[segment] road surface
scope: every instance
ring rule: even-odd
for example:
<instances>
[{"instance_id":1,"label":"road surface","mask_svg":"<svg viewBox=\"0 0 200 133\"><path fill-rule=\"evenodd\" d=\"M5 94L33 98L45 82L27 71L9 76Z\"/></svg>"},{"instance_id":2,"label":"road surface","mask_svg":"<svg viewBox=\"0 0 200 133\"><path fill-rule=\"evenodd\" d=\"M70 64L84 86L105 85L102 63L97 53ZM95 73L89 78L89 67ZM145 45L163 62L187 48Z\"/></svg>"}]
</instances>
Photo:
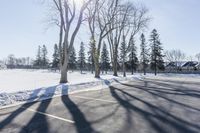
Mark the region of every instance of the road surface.
<instances>
[{"instance_id":1,"label":"road surface","mask_svg":"<svg viewBox=\"0 0 200 133\"><path fill-rule=\"evenodd\" d=\"M95 91L83 92L54 98L40 102L36 102L0 110L0 132L3 133L78 133L200 133L200 82L179 81L173 80L169 81L161 80L146 79L142 81L137 80L119 84L111 86L106 89Z\"/></svg>"}]
</instances>

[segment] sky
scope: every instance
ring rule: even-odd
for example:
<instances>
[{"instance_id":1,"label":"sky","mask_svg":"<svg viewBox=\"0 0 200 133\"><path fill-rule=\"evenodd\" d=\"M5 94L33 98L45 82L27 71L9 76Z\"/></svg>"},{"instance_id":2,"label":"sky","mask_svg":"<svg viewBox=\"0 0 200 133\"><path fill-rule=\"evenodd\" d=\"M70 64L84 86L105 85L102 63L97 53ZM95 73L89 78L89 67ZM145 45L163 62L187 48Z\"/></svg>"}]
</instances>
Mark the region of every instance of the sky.
<instances>
[{"instance_id":1,"label":"sky","mask_svg":"<svg viewBox=\"0 0 200 133\"><path fill-rule=\"evenodd\" d=\"M58 42L58 31L56 26L49 26L47 23L49 13L49 9L47 5L39 2L41 0L1 0L0 9L0 59L6 58L9 54L13 54L17 57L26 57L28 56L34 58L37 52L38 45L43 45L44 43L47 47L49 52L49 57L51 57L54 44ZM180 49L185 52L189 56L193 56L197 53L200 53L200 41L199 43L200 36L199 31L200 33L200 14L199 16L200 8L200 0L129 0L143 3L149 9L149 13L152 18L151 22L148 29L145 34L148 40L149 34L154 27L158 30L164 49L168 50L173 49ZM81 30L76 40L75 47L77 50L79 47L79 41L89 42L85 39L85 34L90 33ZM139 47L139 44L136 45ZM49 28L47 31L47 27Z\"/></svg>"}]
</instances>

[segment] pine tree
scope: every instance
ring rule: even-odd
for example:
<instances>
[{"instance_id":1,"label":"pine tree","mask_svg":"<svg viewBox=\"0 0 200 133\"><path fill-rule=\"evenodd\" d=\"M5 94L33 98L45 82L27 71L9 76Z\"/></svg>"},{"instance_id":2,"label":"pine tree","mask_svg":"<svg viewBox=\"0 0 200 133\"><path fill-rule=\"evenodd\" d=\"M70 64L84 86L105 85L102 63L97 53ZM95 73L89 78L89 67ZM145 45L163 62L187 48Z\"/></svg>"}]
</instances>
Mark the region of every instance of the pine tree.
<instances>
[{"instance_id":1,"label":"pine tree","mask_svg":"<svg viewBox=\"0 0 200 133\"><path fill-rule=\"evenodd\" d=\"M88 65L89 69L89 71L90 69L93 75L94 67L95 67L94 64L94 60L93 55L94 49L92 43L90 42L89 46L88 57L88 61L89 67Z\"/></svg>"},{"instance_id":2,"label":"pine tree","mask_svg":"<svg viewBox=\"0 0 200 133\"><path fill-rule=\"evenodd\" d=\"M129 61L131 64L131 69L132 75L134 72L134 70L135 72L138 66L139 60L138 62L137 53L137 47L135 46L135 42L133 37L131 37L130 44L130 51L128 52L130 52L128 56L129 56Z\"/></svg>"},{"instance_id":3,"label":"pine tree","mask_svg":"<svg viewBox=\"0 0 200 133\"><path fill-rule=\"evenodd\" d=\"M48 62L47 53L48 53L47 49L45 45L43 45L42 50L41 56L42 62L42 66L45 67L43 68L48 67Z\"/></svg>"},{"instance_id":4,"label":"pine tree","mask_svg":"<svg viewBox=\"0 0 200 133\"><path fill-rule=\"evenodd\" d=\"M71 70L72 68L72 72L75 68L76 70L76 63L77 65L76 60L76 52L74 46L73 46L70 52L69 59L69 65L68 65Z\"/></svg>"},{"instance_id":5,"label":"pine tree","mask_svg":"<svg viewBox=\"0 0 200 133\"><path fill-rule=\"evenodd\" d=\"M122 41L120 49L120 61L122 62L123 72L123 76L126 77L126 68L125 63L127 60L127 54L126 49L127 51L127 46L125 38L125 36L123 36L122 39Z\"/></svg>"},{"instance_id":6,"label":"pine tree","mask_svg":"<svg viewBox=\"0 0 200 133\"><path fill-rule=\"evenodd\" d=\"M104 41L103 48L101 54L101 63L102 73L105 71L107 75L107 72L110 66L109 53L107 49L106 43Z\"/></svg>"},{"instance_id":7,"label":"pine tree","mask_svg":"<svg viewBox=\"0 0 200 133\"><path fill-rule=\"evenodd\" d=\"M86 62L85 61L85 51L84 44L85 43L81 42L79 54L78 61L79 67L81 71L82 74L82 72L85 67Z\"/></svg>"},{"instance_id":8,"label":"pine tree","mask_svg":"<svg viewBox=\"0 0 200 133\"><path fill-rule=\"evenodd\" d=\"M154 29L151 33L150 38L149 42L150 40L151 52L151 61L150 66L151 64L151 69L155 71L155 75L157 75L157 69L162 70L164 70L164 64L163 57L164 57L162 53L163 50L161 45L162 45L160 41L159 36L156 29Z\"/></svg>"},{"instance_id":9,"label":"pine tree","mask_svg":"<svg viewBox=\"0 0 200 133\"><path fill-rule=\"evenodd\" d=\"M52 64L52 68L53 68L57 69L59 66L60 59L59 58L60 54L59 56L59 49L57 44L55 44L54 47L53 59Z\"/></svg>"},{"instance_id":10,"label":"pine tree","mask_svg":"<svg viewBox=\"0 0 200 133\"><path fill-rule=\"evenodd\" d=\"M38 52L37 50L36 60L34 62L34 66L40 67L42 64L41 51L41 46L38 46Z\"/></svg>"},{"instance_id":11,"label":"pine tree","mask_svg":"<svg viewBox=\"0 0 200 133\"><path fill-rule=\"evenodd\" d=\"M148 53L148 49L146 44L146 40L144 34L142 34L140 38L141 42L141 46L140 44L141 50L141 55L140 53L141 59L142 67L144 74L145 76L146 74L146 70L148 66L148 61L149 63L148 56L149 56Z\"/></svg>"}]
</instances>

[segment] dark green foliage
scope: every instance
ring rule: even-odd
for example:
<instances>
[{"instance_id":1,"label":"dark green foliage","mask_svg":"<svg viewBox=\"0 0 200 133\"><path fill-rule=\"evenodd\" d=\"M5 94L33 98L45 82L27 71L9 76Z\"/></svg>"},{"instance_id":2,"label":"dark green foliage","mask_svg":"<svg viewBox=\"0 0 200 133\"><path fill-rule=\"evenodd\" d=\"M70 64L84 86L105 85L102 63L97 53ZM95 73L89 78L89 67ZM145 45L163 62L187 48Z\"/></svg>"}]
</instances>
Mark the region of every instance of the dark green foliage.
<instances>
[{"instance_id":1,"label":"dark green foliage","mask_svg":"<svg viewBox=\"0 0 200 133\"><path fill-rule=\"evenodd\" d=\"M164 64L164 62L163 57L164 57L162 53L163 50L162 45L160 41L159 36L156 29L154 29L151 34L150 36L150 40L148 41L150 41L151 51L151 64L150 62L151 69L155 71L155 75L157 74L157 70L163 70L165 69Z\"/></svg>"},{"instance_id":2,"label":"dark green foliage","mask_svg":"<svg viewBox=\"0 0 200 133\"><path fill-rule=\"evenodd\" d=\"M93 73L95 66L93 55L94 51L94 45L93 47L91 40L89 44L88 58L88 69Z\"/></svg>"},{"instance_id":3,"label":"dark green foliage","mask_svg":"<svg viewBox=\"0 0 200 133\"><path fill-rule=\"evenodd\" d=\"M122 64L123 76L126 77L126 68L127 54L127 46L124 34L122 40L122 41L120 49L120 60Z\"/></svg>"},{"instance_id":4,"label":"dark green foliage","mask_svg":"<svg viewBox=\"0 0 200 133\"><path fill-rule=\"evenodd\" d=\"M44 45L43 44L41 56L42 63L42 67L48 67L48 63L49 63L47 56L48 52L46 46Z\"/></svg>"},{"instance_id":5,"label":"dark green foliage","mask_svg":"<svg viewBox=\"0 0 200 133\"><path fill-rule=\"evenodd\" d=\"M146 74L146 70L148 66L149 58L148 60L149 56L148 52L149 52L146 44L146 40L144 34L142 34L140 38L141 42L141 46L140 44L141 50L141 55L140 53L141 59L141 63L144 74L145 76Z\"/></svg>"},{"instance_id":6,"label":"dark green foliage","mask_svg":"<svg viewBox=\"0 0 200 133\"><path fill-rule=\"evenodd\" d=\"M70 52L69 59L69 65L68 63L69 69L72 69L72 72L75 68L76 70L76 63L77 65L76 58L76 52L74 46L73 46Z\"/></svg>"},{"instance_id":7,"label":"dark green foliage","mask_svg":"<svg viewBox=\"0 0 200 133\"><path fill-rule=\"evenodd\" d=\"M34 66L40 67L42 65L41 52L41 46L38 46L38 49L35 62L34 61Z\"/></svg>"},{"instance_id":8,"label":"dark green foliage","mask_svg":"<svg viewBox=\"0 0 200 133\"><path fill-rule=\"evenodd\" d=\"M59 53L59 49L57 44L55 44L54 47L53 59L52 64L52 68L58 69L59 67L60 58L58 57L60 56Z\"/></svg>"},{"instance_id":9,"label":"dark green foliage","mask_svg":"<svg viewBox=\"0 0 200 133\"><path fill-rule=\"evenodd\" d=\"M129 58L129 61L128 61L130 65L132 74L133 74L133 72L137 70L139 62L137 56L137 47L135 46L135 42L133 37L131 37L130 44L129 56L128 54Z\"/></svg>"},{"instance_id":10,"label":"dark green foliage","mask_svg":"<svg viewBox=\"0 0 200 133\"><path fill-rule=\"evenodd\" d=\"M81 42L79 54L78 60L78 64L82 74L83 69L85 69L86 62L85 61L85 51L84 44L85 43Z\"/></svg>"},{"instance_id":11,"label":"dark green foliage","mask_svg":"<svg viewBox=\"0 0 200 133\"><path fill-rule=\"evenodd\" d=\"M123 36L123 40L121 44L120 51L120 61L122 62L126 62L127 58L127 50L126 52L127 48L127 45L125 40L125 36Z\"/></svg>"},{"instance_id":12,"label":"dark green foliage","mask_svg":"<svg viewBox=\"0 0 200 133\"><path fill-rule=\"evenodd\" d=\"M104 70L107 74L108 69L110 68L110 64L109 53L107 49L107 47L104 41L103 48L101 54L101 65L102 73Z\"/></svg>"},{"instance_id":13,"label":"dark green foliage","mask_svg":"<svg viewBox=\"0 0 200 133\"><path fill-rule=\"evenodd\" d=\"M38 51L36 57L36 61L35 59L34 66L36 66L38 68L47 68L49 64L49 61L47 57L47 52L48 54L46 46L44 44L41 48L41 46L38 46Z\"/></svg>"}]
</instances>

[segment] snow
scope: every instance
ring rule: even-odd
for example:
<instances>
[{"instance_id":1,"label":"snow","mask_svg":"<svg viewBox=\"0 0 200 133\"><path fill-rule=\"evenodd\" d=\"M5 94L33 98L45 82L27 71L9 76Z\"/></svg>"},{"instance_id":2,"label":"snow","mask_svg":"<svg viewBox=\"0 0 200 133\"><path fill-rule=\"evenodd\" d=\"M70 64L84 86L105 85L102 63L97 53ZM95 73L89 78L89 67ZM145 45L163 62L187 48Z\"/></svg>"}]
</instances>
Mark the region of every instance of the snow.
<instances>
[{"instance_id":1,"label":"snow","mask_svg":"<svg viewBox=\"0 0 200 133\"><path fill-rule=\"evenodd\" d=\"M69 72L68 77L69 83L65 84L58 84L60 76L59 72L57 72L46 70L22 70L18 69L8 70L4 70L0 70L0 108L6 107L9 105L14 105L23 103L28 102L36 101L50 98L55 96L59 96L64 94L68 94L82 91L97 90L109 87L109 85L130 80L142 80L145 78L150 78L155 80L158 79L169 80L200 81L200 75L196 74L159 74L155 77L154 74L147 74L146 76L142 76L142 74L127 75L124 79L121 74L119 77L115 77L110 73L105 75L101 75L101 78L99 79L94 78L94 76L91 72L87 72L82 74L79 72Z\"/></svg>"},{"instance_id":2,"label":"snow","mask_svg":"<svg viewBox=\"0 0 200 133\"><path fill-rule=\"evenodd\" d=\"M0 106L3 106L11 104L15 104L21 102L28 102L50 98L54 96L71 93L79 91L84 91L94 89L101 89L113 83L115 83L119 81L123 81L130 80L136 78L140 78L140 75L134 75L136 76L128 75L127 74L127 78L123 78L122 76L117 77L113 77L111 73L106 75L101 75L101 79L97 79L93 77L95 76L89 72L81 74L79 73L81 72L69 72L68 75L68 80L71 81L67 84L58 84L60 76L59 72L57 72L46 70L30 70L14 69L12 70L0 70Z\"/></svg>"},{"instance_id":3,"label":"snow","mask_svg":"<svg viewBox=\"0 0 200 133\"><path fill-rule=\"evenodd\" d=\"M192 82L190 81L195 82L193 81L198 82L200 82L200 74L184 74L168 73L162 73L164 74L159 74L156 76L153 74L148 74L144 77L146 78L150 78L156 80L156 79L163 80L168 80L172 81L170 80L183 81L188 81Z\"/></svg>"}]
</instances>

